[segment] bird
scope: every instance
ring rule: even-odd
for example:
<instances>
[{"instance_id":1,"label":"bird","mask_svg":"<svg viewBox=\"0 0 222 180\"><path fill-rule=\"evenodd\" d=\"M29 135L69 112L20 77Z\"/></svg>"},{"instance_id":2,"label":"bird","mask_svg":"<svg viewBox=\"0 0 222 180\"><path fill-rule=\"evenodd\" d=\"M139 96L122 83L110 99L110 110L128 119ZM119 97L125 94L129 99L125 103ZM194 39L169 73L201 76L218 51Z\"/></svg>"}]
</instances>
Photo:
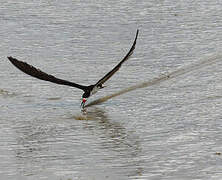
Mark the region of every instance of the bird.
<instances>
[{"instance_id":1,"label":"bird","mask_svg":"<svg viewBox=\"0 0 222 180\"><path fill-rule=\"evenodd\" d=\"M64 85L74 87L83 90L84 92L81 99L82 101L80 105L80 106L83 110L85 108L85 104L89 97L94 94L100 89L104 88L103 84L115 74L120 68L125 61L129 59L131 55L132 55L135 48L139 31L137 28L135 39L130 49L123 59L110 71L98 81L94 84L88 86L82 85L72 82L58 78L52 75L48 74L37 68L23 61L21 61L11 56L9 56L7 57L10 62L16 67L23 72L31 76L41 80L47 81L61 85Z\"/></svg>"}]
</instances>

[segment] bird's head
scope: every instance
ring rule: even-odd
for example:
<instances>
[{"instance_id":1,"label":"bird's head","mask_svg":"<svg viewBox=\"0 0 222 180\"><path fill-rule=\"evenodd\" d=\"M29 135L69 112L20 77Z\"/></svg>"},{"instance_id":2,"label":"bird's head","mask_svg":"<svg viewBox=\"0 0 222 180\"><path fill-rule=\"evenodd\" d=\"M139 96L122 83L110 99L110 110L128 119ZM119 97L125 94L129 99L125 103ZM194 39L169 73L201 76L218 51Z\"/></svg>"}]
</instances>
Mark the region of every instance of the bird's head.
<instances>
[{"instance_id":1,"label":"bird's head","mask_svg":"<svg viewBox=\"0 0 222 180\"><path fill-rule=\"evenodd\" d=\"M86 102L88 97L89 97L90 93L87 91L83 93L85 94L82 95L82 97L81 107L84 109L85 105Z\"/></svg>"},{"instance_id":2,"label":"bird's head","mask_svg":"<svg viewBox=\"0 0 222 180\"><path fill-rule=\"evenodd\" d=\"M81 107L84 109L86 101L87 101L87 98L82 97Z\"/></svg>"}]
</instances>

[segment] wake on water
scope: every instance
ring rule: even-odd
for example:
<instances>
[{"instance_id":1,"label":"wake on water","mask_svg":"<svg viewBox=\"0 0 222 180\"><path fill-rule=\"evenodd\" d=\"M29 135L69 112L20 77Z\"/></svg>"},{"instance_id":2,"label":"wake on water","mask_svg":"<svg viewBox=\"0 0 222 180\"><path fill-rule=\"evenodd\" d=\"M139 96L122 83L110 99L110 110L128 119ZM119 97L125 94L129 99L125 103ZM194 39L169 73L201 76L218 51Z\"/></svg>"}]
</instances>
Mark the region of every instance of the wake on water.
<instances>
[{"instance_id":1,"label":"wake on water","mask_svg":"<svg viewBox=\"0 0 222 180\"><path fill-rule=\"evenodd\" d=\"M143 88L159 84L159 83L172 79L190 72L209 66L218 62L221 60L222 60L222 54L218 54L210 56L209 56L194 63L180 68L179 69L164 75L162 75L158 77L148 81L132 86L124 89L117 92L103 97L95 100L86 105L85 107L88 107L105 102L110 99L121 95L134 90L141 88Z\"/></svg>"}]
</instances>

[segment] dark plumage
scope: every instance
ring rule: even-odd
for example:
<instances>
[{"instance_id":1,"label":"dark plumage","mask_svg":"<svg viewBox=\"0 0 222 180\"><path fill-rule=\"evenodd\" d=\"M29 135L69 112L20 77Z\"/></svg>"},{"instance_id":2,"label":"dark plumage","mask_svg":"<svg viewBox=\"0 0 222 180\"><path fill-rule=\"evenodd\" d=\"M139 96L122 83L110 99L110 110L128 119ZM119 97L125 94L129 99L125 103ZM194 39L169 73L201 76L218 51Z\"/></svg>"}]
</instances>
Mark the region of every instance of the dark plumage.
<instances>
[{"instance_id":1,"label":"dark plumage","mask_svg":"<svg viewBox=\"0 0 222 180\"><path fill-rule=\"evenodd\" d=\"M103 86L102 86L108 79L112 77L112 75L116 73L124 62L129 59L129 58L132 54L135 48L138 34L139 32L139 30L137 30L135 39L131 48L124 58L109 72L102 78L96 83L92 85L88 86L86 86L75 83L55 77L55 76L48 74L40 70L25 62L18 60L17 59L10 56L8 58L12 64L25 73L33 77L43 80L51 82L62 85L65 85L78 88L84 91L84 93L82 96L83 100L82 104L84 108L84 106L86 99L84 98L87 98L91 96L93 94L97 92L97 90L103 88Z\"/></svg>"}]
</instances>

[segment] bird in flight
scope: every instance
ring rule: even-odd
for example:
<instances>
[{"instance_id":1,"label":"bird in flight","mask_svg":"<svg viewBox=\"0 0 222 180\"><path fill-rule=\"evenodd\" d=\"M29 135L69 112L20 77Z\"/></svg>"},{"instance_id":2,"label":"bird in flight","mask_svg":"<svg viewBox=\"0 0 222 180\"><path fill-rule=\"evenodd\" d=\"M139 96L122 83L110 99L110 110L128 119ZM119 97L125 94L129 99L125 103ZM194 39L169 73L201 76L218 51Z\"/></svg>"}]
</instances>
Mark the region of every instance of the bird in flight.
<instances>
[{"instance_id":1,"label":"bird in flight","mask_svg":"<svg viewBox=\"0 0 222 180\"><path fill-rule=\"evenodd\" d=\"M33 77L43 80L62 85L65 85L73 87L78 88L84 91L82 98L81 106L84 110L85 104L86 102L89 97L94 94L100 89L104 88L103 84L110 78L112 77L112 75L116 73L120 68L123 63L127 60L128 60L131 55L132 55L136 45L137 38L139 31L140 30L137 30L135 39L132 46L129 51L121 61L110 71L103 77L97 82L95 84L87 86L75 83L55 77L55 76L48 74L32 66L25 62L18 60L17 59L10 56L9 58L8 56L9 61L16 67L25 73Z\"/></svg>"}]
</instances>

